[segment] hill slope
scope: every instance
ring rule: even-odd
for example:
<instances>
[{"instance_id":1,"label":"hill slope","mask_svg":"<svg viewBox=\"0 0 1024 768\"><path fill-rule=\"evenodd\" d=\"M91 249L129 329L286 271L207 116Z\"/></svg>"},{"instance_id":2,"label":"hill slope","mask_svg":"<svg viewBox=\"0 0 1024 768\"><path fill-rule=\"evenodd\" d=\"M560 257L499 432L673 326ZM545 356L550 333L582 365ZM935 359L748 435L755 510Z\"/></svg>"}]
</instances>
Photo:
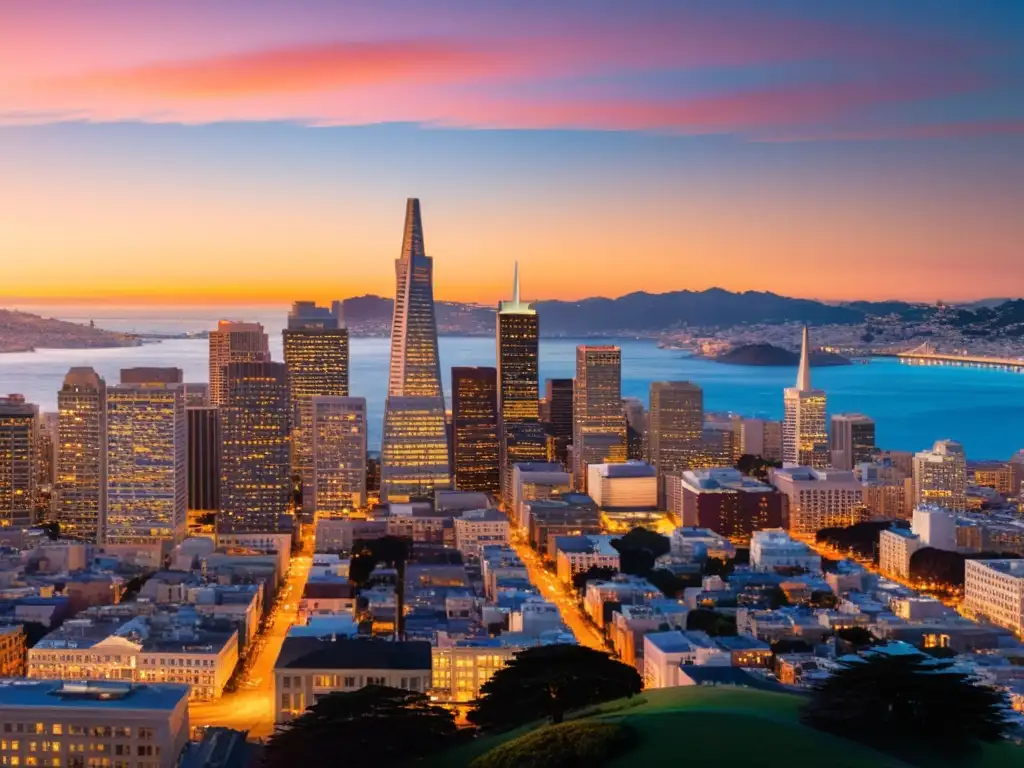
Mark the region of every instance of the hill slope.
<instances>
[{"instance_id":1,"label":"hill slope","mask_svg":"<svg viewBox=\"0 0 1024 768\"><path fill-rule=\"evenodd\" d=\"M123 334L18 311L0 309L0 352L18 352L29 351L39 348L70 349L134 346L138 342Z\"/></svg>"}]
</instances>

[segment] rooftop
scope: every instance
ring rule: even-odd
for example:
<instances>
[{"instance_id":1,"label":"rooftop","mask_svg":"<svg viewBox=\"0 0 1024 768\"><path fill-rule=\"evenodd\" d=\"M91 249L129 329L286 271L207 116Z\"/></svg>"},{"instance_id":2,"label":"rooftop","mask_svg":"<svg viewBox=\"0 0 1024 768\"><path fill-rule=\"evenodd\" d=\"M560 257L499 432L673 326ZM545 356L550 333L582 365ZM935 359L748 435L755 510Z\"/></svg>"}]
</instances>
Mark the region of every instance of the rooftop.
<instances>
[{"instance_id":1,"label":"rooftop","mask_svg":"<svg viewBox=\"0 0 1024 768\"><path fill-rule=\"evenodd\" d=\"M693 492L702 493L734 493L745 492L760 493L771 492L775 490L772 486L742 474L737 469L720 467L685 471L681 474L682 484Z\"/></svg>"},{"instance_id":2,"label":"rooftop","mask_svg":"<svg viewBox=\"0 0 1024 768\"><path fill-rule=\"evenodd\" d=\"M607 535L584 535L580 536L564 536L554 537L554 550L571 554L590 553L607 556L618 556L619 552L611 543L613 536Z\"/></svg>"},{"instance_id":3,"label":"rooftop","mask_svg":"<svg viewBox=\"0 0 1024 768\"><path fill-rule=\"evenodd\" d=\"M1020 559L989 559L974 561L999 572L1020 578L1024 578L1024 560Z\"/></svg>"},{"instance_id":4,"label":"rooftop","mask_svg":"<svg viewBox=\"0 0 1024 768\"><path fill-rule=\"evenodd\" d=\"M187 700L189 687L185 685L171 684L149 685L127 684L103 681L69 682L58 680L29 680L17 678L13 679L0 679L0 708L46 707L65 706L110 709L174 710L182 700Z\"/></svg>"},{"instance_id":5,"label":"rooftop","mask_svg":"<svg viewBox=\"0 0 1024 768\"><path fill-rule=\"evenodd\" d=\"M423 641L401 641L395 642L379 640L324 640L313 637L287 637L284 642L274 669L363 669L367 670L390 669L430 670L432 661L430 642Z\"/></svg>"},{"instance_id":6,"label":"rooftop","mask_svg":"<svg viewBox=\"0 0 1024 768\"><path fill-rule=\"evenodd\" d=\"M591 465L587 468L602 477L613 478L655 477L657 473L656 468L644 461L632 461Z\"/></svg>"}]
</instances>

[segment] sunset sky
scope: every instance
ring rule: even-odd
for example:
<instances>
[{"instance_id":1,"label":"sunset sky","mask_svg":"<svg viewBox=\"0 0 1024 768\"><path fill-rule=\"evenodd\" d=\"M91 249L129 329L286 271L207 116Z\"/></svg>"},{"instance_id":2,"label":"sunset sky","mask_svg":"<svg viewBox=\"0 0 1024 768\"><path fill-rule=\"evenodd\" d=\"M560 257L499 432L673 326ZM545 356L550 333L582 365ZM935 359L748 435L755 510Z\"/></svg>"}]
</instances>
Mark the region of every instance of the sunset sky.
<instances>
[{"instance_id":1,"label":"sunset sky","mask_svg":"<svg viewBox=\"0 0 1024 768\"><path fill-rule=\"evenodd\" d=\"M829 299L962 299L1024 295L1024 2L772 2L605 0L375 0L371 2L210 0L0 0L0 306L61 300L217 304L342 298L369 292L392 296L405 197L420 197L437 298L491 302L509 294L513 261L518 259L526 298L563 298L717 287Z\"/></svg>"}]
</instances>

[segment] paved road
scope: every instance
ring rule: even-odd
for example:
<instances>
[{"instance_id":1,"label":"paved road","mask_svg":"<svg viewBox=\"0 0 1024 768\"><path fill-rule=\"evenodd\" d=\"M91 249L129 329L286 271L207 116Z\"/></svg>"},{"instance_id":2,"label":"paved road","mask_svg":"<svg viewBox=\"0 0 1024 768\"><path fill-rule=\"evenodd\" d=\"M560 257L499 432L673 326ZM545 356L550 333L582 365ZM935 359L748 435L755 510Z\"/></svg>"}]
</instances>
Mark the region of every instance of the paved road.
<instances>
[{"instance_id":1,"label":"paved road","mask_svg":"<svg viewBox=\"0 0 1024 768\"><path fill-rule=\"evenodd\" d=\"M588 620L575 599L558 578L544 568L539 555L519 537L513 537L512 545L527 568L530 580L541 592L544 598L555 604L559 611L562 621L572 632L581 645L604 651L608 650L603 637Z\"/></svg>"},{"instance_id":2,"label":"paved road","mask_svg":"<svg viewBox=\"0 0 1024 768\"><path fill-rule=\"evenodd\" d=\"M274 690L273 669L288 631L296 622L299 602L309 574L312 559L306 555L292 558L290 570L280 591L281 598L269 628L257 641L255 661L236 692L226 694L219 700L212 702L199 702L189 705L190 726L220 726L249 731L250 738L266 738L274 732Z\"/></svg>"}]
</instances>

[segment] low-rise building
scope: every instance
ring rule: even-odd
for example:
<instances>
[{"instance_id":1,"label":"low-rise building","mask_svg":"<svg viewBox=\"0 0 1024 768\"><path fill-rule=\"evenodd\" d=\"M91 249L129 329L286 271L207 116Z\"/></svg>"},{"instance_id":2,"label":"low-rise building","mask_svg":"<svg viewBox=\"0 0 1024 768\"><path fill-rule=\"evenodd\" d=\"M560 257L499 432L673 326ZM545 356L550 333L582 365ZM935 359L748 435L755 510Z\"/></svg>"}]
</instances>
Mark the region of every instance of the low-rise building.
<instances>
[{"instance_id":1,"label":"low-rise building","mask_svg":"<svg viewBox=\"0 0 1024 768\"><path fill-rule=\"evenodd\" d=\"M621 509L637 510L642 509L656 509L658 502L658 486L657 469L646 462L640 461L629 461L618 463L592 464L587 466L587 491L599 508L608 510Z\"/></svg>"},{"instance_id":2,"label":"low-rise building","mask_svg":"<svg viewBox=\"0 0 1024 768\"><path fill-rule=\"evenodd\" d=\"M505 546L509 544L510 527L508 519L500 510L492 508L470 510L463 512L461 517L455 518L453 522L456 548L467 558L479 558L483 547L488 546Z\"/></svg>"},{"instance_id":3,"label":"low-rise building","mask_svg":"<svg viewBox=\"0 0 1024 768\"><path fill-rule=\"evenodd\" d=\"M9 625L0 625L0 678L19 677L25 675L26 645L26 637L23 627L19 624L11 624Z\"/></svg>"},{"instance_id":4,"label":"low-rise building","mask_svg":"<svg viewBox=\"0 0 1024 768\"><path fill-rule=\"evenodd\" d=\"M784 499L778 490L767 484L746 476L731 467L716 467L682 472L678 480L681 509L680 518L683 526L705 528L727 537L746 538L759 529L781 527L784 521Z\"/></svg>"},{"instance_id":5,"label":"low-rise building","mask_svg":"<svg viewBox=\"0 0 1024 768\"><path fill-rule=\"evenodd\" d=\"M331 581L311 581L306 583L299 604L297 623L303 624L308 622L309 617L321 615L342 614L353 615L356 607L357 590L353 584Z\"/></svg>"},{"instance_id":6,"label":"low-rise building","mask_svg":"<svg viewBox=\"0 0 1024 768\"><path fill-rule=\"evenodd\" d=\"M387 534L387 523L385 519L375 520L360 518L318 518L316 523L315 536L315 548L317 552L350 552L354 547L356 542L378 538Z\"/></svg>"},{"instance_id":7,"label":"low-rise building","mask_svg":"<svg viewBox=\"0 0 1024 768\"><path fill-rule=\"evenodd\" d=\"M430 643L423 641L403 641L322 639L313 637L287 637L284 642L274 668L275 691L274 696L275 721L282 724L303 713L319 696L338 691L354 691L368 685L378 685L425 693L432 687L432 652Z\"/></svg>"},{"instance_id":8,"label":"low-rise building","mask_svg":"<svg viewBox=\"0 0 1024 768\"><path fill-rule=\"evenodd\" d=\"M621 574L609 580L595 580L587 582L584 600L584 607L587 614L597 626L602 628L606 625L605 603L632 604L645 604L662 595L660 591L644 578ZM606 618L610 621L610 616Z\"/></svg>"},{"instance_id":9,"label":"low-rise building","mask_svg":"<svg viewBox=\"0 0 1024 768\"><path fill-rule=\"evenodd\" d=\"M968 615L983 617L995 624L1011 630L1020 636L1024 636L1024 560L1016 559L965 560L965 578L964 607Z\"/></svg>"},{"instance_id":10,"label":"low-rise building","mask_svg":"<svg viewBox=\"0 0 1024 768\"><path fill-rule=\"evenodd\" d=\"M608 568L618 572L620 563L619 551L610 543L614 537L607 535L590 535L588 536L560 536L554 538L554 544L557 576L563 582L569 585L576 574L585 572L592 568Z\"/></svg>"},{"instance_id":11,"label":"low-rise building","mask_svg":"<svg viewBox=\"0 0 1024 768\"><path fill-rule=\"evenodd\" d=\"M461 703L474 701L479 697L481 688L496 672L507 664L521 648L517 646L505 647L497 638L493 640L475 641L461 641L451 645L432 648L432 686L431 695L441 702Z\"/></svg>"},{"instance_id":12,"label":"low-rise building","mask_svg":"<svg viewBox=\"0 0 1024 768\"><path fill-rule=\"evenodd\" d=\"M0 740L0 764L8 766L131 766L135 768L172 768L177 765L189 738L188 691L185 685L136 685L129 682L99 681L82 682L2 680L0 684L0 718L3 728Z\"/></svg>"},{"instance_id":13,"label":"low-rise building","mask_svg":"<svg viewBox=\"0 0 1024 768\"><path fill-rule=\"evenodd\" d=\"M670 538L670 553L673 557L685 562L702 561L711 558L726 560L733 559L736 555L736 548L728 538L707 528L681 526L675 529Z\"/></svg>"},{"instance_id":14,"label":"low-rise building","mask_svg":"<svg viewBox=\"0 0 1024 768\"><path fill-rule=\"evenodd\" d=\"M732 666L732 653L723 650L706 633L670 630L650 633L644 636L643 669L644 685L645 689L672 687L679 685L676 671L681 664L692 664L726 666Z\"/></svg>"},{"instance_id":15,"label":"low-rise building","mask_svg":"<svg viewBox=\"0 0 1024 768\"><path fill-rule=\"evenodd\" d=\"M925 546L919 537L909 530L900 528L893 528L879 532L879 570L881 574L898 580L907 581L910 577L910 561L913 554L919 549Z\"/></svg>"},{"instance_id":16,"label":"low-rise building","mask_svg":"<svg viewBox=\"0 0 1024 768\"><path fill-rule=\"evenodd\" d=\"M752 535L750 549L750 565L756 571L771 571L781 568L803 568L814 573L821 570L821 558L804 543L794 540L782 529L760 530Z\"/></svg>"},{"instance_id":17,"label":"low-rise building","mask_svg":"<svg viewBox=\"0 0 1024 768\"><path fill-rule=\"evenodd\" d=\"M523 504L528 522L529 540L533 547L543 556L550 559L554 559L553 538L560 536L601 534L600 515L596 505L590 497L584 494L568 493L558 499L538 500Z\"/></svg>"}]
</instances>

